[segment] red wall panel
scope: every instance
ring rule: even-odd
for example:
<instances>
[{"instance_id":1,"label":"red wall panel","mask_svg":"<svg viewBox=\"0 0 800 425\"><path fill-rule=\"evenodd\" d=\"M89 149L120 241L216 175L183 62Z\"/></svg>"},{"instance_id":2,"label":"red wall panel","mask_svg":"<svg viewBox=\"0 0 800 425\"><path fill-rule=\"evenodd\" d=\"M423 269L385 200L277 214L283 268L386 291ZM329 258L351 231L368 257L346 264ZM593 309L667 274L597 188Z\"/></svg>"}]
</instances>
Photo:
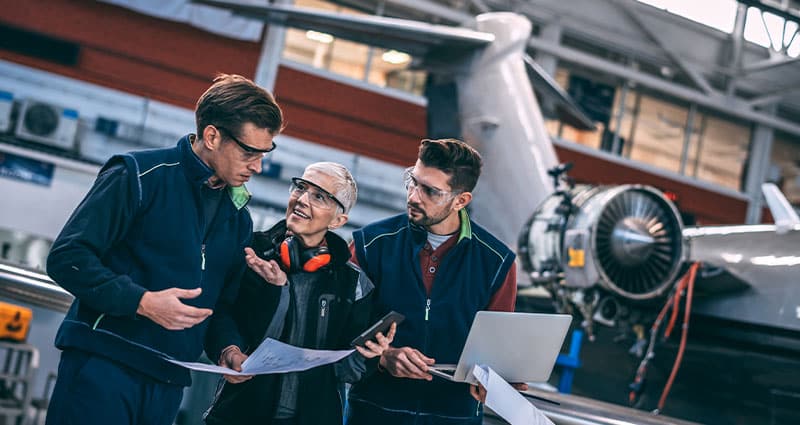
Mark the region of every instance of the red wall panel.
<instances>
[{"instance_id":1,"label":"red wall panel","mask_svg":"<svg viewBox=\"0 0 800 425\"><path fill-rule=\"evenodd\" d=\"M279 71L275 89L276 98L284 110L288 121L286 134L401 165L412 165L415 161L420 140L425 136L426 111L424 107L338 82L282 66Z\"/></svg>"},{"instance_id":2,"label":"red wall panel","mask_svg":"<svg viewBox=\"0 0 800 425\"><path fill-rule=\"evenodd\" d=\"M147 16L121 7L89 0L28 0L24 1L0 0L1 22L7 25L38 32L79 44L81 52L76 66L65 66L0 50L1 58L78 79L136 94L192 109L197 99L208 86L217 72L237 73L248 76L254 75L260 50L260 44L235 40L212 34L191 26Z\"/></svg>"},{"instance_id":3,"label":"red wall panel","mask_svg":"<svg viewBox=\"0 0 800 425\"><path fill-rule=\"evenodd\" d=\"M669 191L677 194L677 203L680 210L684 212L693 214L698 224L708 225L723 224L740 224L744 222L747 208L747 203L743 200L712 191L703 189L693 185L667 178L635 168L625 166L615 162L606 161L579 151L569 149L558 145L556 151L561 162L571 162L575 164L569 174L578 182L596 184L644 184L653 186L663 191Z\"/></svg>"}]
</instances>

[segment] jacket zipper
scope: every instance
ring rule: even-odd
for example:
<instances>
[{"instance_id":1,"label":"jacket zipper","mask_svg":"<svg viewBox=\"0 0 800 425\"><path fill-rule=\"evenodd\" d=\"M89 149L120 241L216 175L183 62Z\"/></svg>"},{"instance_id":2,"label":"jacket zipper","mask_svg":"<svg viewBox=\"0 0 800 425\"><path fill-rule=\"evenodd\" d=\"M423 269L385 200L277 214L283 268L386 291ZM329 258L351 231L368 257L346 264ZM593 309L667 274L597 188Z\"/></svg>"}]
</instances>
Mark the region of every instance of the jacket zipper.
<instances>
[{"instance_id":1,"label":"jacket zipper","mask_svg":"<svg viewBox=\"0 0 800 425\"><path fill-rule=\"evenodd\" d=\"M321 294L319 301L319 315L317 319L317 334L316 336L318 348L323 348L327 336L328 326L328 322L330 319L330 311L332 299L329 294Z\"/></svg>"},{"instance_id":2,"label":"jacket zipper","mask_svg":"<svg viewBox=\"0 0 800 425\"><path fill-rule=\"evenodd\" d=\"M201 267L200 274L198 282L198 286L202 288L204 287L203 282L205 273L206 265L206 246L205 239L201 245Z\"/></svg>"},{"instance_id":3,"label":"jacket zipper","mask_svg":"<svg viewBox=\"0 0 800 425\"><path fill-rule=\"evenodd\" d=\"M424 321L425 321L424 326L424 342L423 346L425 351L424 352L426 355L429 354L428 340L429 332L429 314L431 306L431 299L428 297L426 300L425 314Z\"/></svg>"},{"instance_id":4,"label":"jacket zipper","mask_svg":"<svg viewBox=\"0 0 800 425\"><path fill-rule=\"evenodd\" d=\"M431 306L431 300L429 294L426 300L425 312L424 321L424 330L423 353L427 355L429 354L428 340L429 332L429 314ZM420 420L419 413L422 408L423 400L418 396L416 404L417 404L417 412L415 415L415 425Z\"/></svg>"},{"instance_id":5,"label":"jacket zipper","mask_svg":"<svg viewBox=\"0 0 800 425\"><path fill-rule=\"evenodd\" d=\"M429 319L429 313L431 306L431 300L429 297L426 302L425 313L425 321L427 322Z\"/></svg>"},{"instance_id":6,"label":"jacket zipper","mask_svg":"<svg viewBox=\"0 0 800 425\"><path fill-rule=\"evenodd\" d=\"M204 272L206 268L206 246L208 241L215 230L214 224L220 221L218 216L222 208L224 208L223 204L225 201L226 192L221 194L224 199L220 199L216 209L213 213L211 224L210 222L207 229L201 223L199 232L202 237L201 248L201 270L199 282L199 286L202 287L203 285ZM202 210L201 222L205 222L205 217L206 211Z\"/></svg>"}]
</instances>

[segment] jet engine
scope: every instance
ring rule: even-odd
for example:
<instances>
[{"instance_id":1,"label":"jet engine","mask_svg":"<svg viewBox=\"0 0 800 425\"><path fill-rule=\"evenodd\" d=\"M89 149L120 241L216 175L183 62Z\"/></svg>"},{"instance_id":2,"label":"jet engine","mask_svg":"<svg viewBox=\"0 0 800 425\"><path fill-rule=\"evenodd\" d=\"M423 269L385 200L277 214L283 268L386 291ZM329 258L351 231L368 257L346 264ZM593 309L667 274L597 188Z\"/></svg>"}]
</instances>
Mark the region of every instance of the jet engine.
<instances>
[{"instance_id":1,"label":"jet engine","mask_svg":"<svg viewBox=\"0 0 800 425\"><path fill-rule=\"evenodd\" d=\"M580 185L557 191L545 200L526 223L520 235L518 250L521 265L536 285L544 286L554 298L559 310L569 312L576 306L584 318L584 325L591 337L593 321L611 325L627 305L641 303L660 298L670 289L681 272L684 258L683 225L677 209L661 192L653 187L638 185L604 186L588 186Z\"/></svg>"}]
</instances>

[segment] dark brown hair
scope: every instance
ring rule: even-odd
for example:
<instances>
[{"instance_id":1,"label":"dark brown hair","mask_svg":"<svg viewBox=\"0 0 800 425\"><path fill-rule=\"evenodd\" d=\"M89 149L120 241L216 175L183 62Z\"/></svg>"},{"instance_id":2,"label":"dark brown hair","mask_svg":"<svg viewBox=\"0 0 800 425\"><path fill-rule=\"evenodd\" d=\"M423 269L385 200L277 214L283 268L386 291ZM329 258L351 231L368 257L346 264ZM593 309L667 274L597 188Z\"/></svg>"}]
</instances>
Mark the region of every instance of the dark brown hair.
<instances>
[{"instance_id":1,"label":"dark brown hair","mask_svg":"<svg viewBox=\"0 0 800 425\"><path fill-rule=\"evenodd\" d=\"M440 139L436 140L426 139L421 142L418 158L426 167L432 167L442 171L450 176L449 185L454 192L471 192L476 185L481 172L482 162L480 154L472 147L457 139Z\"/></svg>"},{"instance_id":2,"label":"dark brown hair","mask_svg":"<svg viewBox=\"0 0 800 425\"><path fill-rule=\"evenodd\" d=\"M217 74L212 84L198 100L195 111L198 137L202 138L202 133L206 126L215 125L223 127L234 133L235 138L240 135L241 128L245 123L250 122L258 128L266 128L274 135L283 130L284 124L282 111L271 94L248 79L239 75L231 74Z\"/></svg>"}]
</instances>

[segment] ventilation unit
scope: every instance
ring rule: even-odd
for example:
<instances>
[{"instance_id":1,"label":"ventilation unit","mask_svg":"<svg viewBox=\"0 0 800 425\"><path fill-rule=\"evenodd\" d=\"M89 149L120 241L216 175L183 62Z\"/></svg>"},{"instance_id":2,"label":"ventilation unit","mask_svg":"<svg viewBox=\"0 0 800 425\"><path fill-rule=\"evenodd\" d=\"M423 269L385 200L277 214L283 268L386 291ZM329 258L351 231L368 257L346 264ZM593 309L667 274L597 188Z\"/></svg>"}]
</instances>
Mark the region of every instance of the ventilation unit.
<instances>
[{"instance_id":1,"label":"ventilation unit","mask_svg":"<svg viewBox=\"0 0 800 425\"><path fill-rule=\"evenodd\" d=\"M78 121L78 111L33 100L27 99L21 102L15 135L21 139L32 141L67 150L73 150L75 146L75 139Z\"/></svg>"}]
</instances>

